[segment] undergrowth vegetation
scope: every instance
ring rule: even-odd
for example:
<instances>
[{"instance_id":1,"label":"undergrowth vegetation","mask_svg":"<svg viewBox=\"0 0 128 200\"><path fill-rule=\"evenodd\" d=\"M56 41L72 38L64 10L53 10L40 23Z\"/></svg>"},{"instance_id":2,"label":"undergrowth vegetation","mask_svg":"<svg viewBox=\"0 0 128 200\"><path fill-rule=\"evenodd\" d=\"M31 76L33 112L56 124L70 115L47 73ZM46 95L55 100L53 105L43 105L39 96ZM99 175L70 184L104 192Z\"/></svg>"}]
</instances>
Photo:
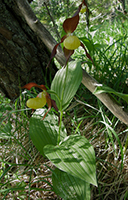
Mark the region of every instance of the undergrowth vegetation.
<instances>
[{"instance_id":1,"label":"undergrowth vegetation","mask_svg":"<svg viewBox=\"0 0 128 200\"><path fill-rule=\"evenodd\" d=\"M94 148L96 157L96 170L98 187L91 185L91 195L90 199L95 200L117 200L128 200L128 151L127 147L128 143L128 127L117 119L96 97L81 84L69 107L67 107L63 115L63 124L65 125L68 136L77 134L86 138ZM0 95L0 199L61 199L61 197L57 196L52 181L52 172L54 175L55 166L44 156L42 156L33 144L29 134L29 123L32 113L31 109L26 108L26 99L37 96L39 90L32 89L31 93L28 91L21 92L19 98L13 102L6 98ZM84 44L94 61L95 66L92 65L91 61L88 61L82 48L76 50L72 57L73 59L81 61L83 68L100 83L113 88L115 91L127 94L128 92L128 24L127 20L122 21L118 19L104 21L101 25L91 25L89 32L87 31L85 17L81 14L83 21L79 25L75 32L75 33ZM124 107L127 112L128 110L128 104L119 97L115 96L119 104ZM61 30L62 23L60 23L58 29ZM70 11L66 13L69 15Z\"/></svg>"}]
</instances>

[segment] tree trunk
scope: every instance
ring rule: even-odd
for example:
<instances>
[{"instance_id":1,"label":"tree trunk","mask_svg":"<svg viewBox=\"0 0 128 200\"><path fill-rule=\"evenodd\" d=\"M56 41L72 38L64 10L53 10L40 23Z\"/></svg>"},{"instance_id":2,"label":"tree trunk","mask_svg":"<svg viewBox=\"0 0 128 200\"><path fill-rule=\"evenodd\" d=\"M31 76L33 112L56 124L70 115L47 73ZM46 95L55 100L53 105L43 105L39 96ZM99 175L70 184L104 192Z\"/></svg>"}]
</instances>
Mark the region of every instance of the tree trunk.
<instances>
[{"instance_id":1,"label":"tree trunk","mask_svg":"<svg viewBox=\"0 0 128 200\"><path fill-rule=\"evenodd\" d=\"M29 82L35 82L38 84L45 84L50 86L50 76L54 76L56 69L54 62L47 70L46 67L50 57L50 52L42 41L32 30L28 25L25 20L21 15L20 11L16 5L14 0L7 1L5 0L0 0L0 91L12 100L16 98L19 94L19 85L23 86L25 84Z\"/></svg>"}]
</instances>

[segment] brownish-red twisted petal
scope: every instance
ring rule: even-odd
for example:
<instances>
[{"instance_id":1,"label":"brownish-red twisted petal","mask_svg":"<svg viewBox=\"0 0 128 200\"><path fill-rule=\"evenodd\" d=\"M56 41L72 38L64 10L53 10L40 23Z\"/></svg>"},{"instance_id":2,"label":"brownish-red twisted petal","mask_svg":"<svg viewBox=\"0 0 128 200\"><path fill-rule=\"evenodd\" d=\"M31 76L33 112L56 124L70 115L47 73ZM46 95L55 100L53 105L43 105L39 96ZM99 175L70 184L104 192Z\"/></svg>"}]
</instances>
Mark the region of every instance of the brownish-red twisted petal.
<instances>
[{"instance_id":1,"label":"brownish-red twisted petal","mask_svg":"<svg viewBox=\"0 0 128 200\"><path fill-rule=\"evenodd\" d=\"M64 47L63 49L65 57L66 57L66 61L65 66L66 66L68 61L69 61L70 56L74 53L74 50L69 50Z\"/></svg>"},{"instance_id":2,"label":"brownish-red twisted petal","mask_svg":"<svg viewBox=\"0 0 128 200\"><path fill-rule=\"evenodd\" d=\"M88 13L88 8L86 3L85 0L83 0L81 4L79 6L77 10L74 15L70 18L67 18L63 23L63 28L66 33L73 33L77 26L79 22L79 14L83 4L86 6L87 10Z\"/></svg>"},{"instance_id":3,"label":"brownish-red twisted petal","mask_svg":"<svg viewBox=\"0 0 128 200\"><path fill-rule=\"evenodd\" d=\"M93 59L92 59L90 55L87 51L83 43L81 41L81 45L79 46L83 47L83 48L85 51L87 57L92 61L93 65L94 65Z\"/></svg>"},{"instance_id":4,"label":"brownish-red twisted petal","mask_svg":"<svg viewBox=\"0 0 128 200\"><path fill-rule=\"evenodd\" d=\"M46 68L48 68L52 60L56 54L57 50L57 48L60 43L59 43L55 45L52 51L49 62L48 63Z\"/></svg>"},{"instance_id":5,"label":"brownish-red twisted petal","mask_svg":"<svg viewBox=\"0 0 128 200\"><path fill-rule=\"evenodd\" d=\"M52 104L52 108L53 106L54 108L58 113L58 108L56 104L55 100L51 99Z\"/></svg>"},{"instance_id":6,"label":"brownish-red twisted petal","mask_svg":"<svg viewBox=\"0 0 128 200\"><path fill-rule=\"evenodd\" d=\"M44 116L43 117L42 119L43 121L49 111L51 110L52 104L51 98L49 94L47 94L46 98L47 106L48 104L48 109Z\"/></svg>"},{"instance_id":7,"label":"brownish-red twisted petal","mask_svg":"<svg viewBox=\"0 0 128 200\"><path fill-rule=\"evenodd\" d=\"M44 116L43 116L42 120L46 117L47 113L51 110L51 107L55 107L54 108L58 113L58 109L56 103L53 99L52 100L50 96L47 92L46 100L48 107L48 109Z\"/></svg>"},{"instance_id":8,"label":"brownish-red twisted petal","mask_svg":"<svg viewBox=\"0 0 128 200\"><path fill-rule=\"evenodd\" d=\"M31 82L27 84L22 87L19 88L24 89L30 90L32 87L37 87L43 90L47 90L45 86L46 85L39 85L33 82Z\"/></svg>"},{"instance_id":9,"label":"brownish-red twisted petal","mask_svg":"<svg viewBox=\"0 0 128 200\"><path fill-rule=\"evenodd\" d=\"M74 31L76 28L79 22L79 15L75 15L74 17L68 18L63 22L63 28L66 33L70 33L74 32Z\"/></svg>"},{"instance_id":10,"label":"brownish-red twisted petal","mask_svg":"<svg viewBox=\"0 0 128 200\"><path fill-rule=\"evenodd\" d=\"M61 39L61 42L57 43L54 47L51 54L49 62L47 66L47 68L48 68L52 60L56 54L57 52L57 48L62 42L63 44L63 42L67 36L68 35L64 35Z\"/></svg>"},{"instance_id":11,"label":"brownish-red twisted petal","mask_svg":"<svg viewBox=\"0 0 128 200\"><path fill-rule=\"evenodd\" d=\"M52 106L53 108L54 106L54 109L58 112L59 111L55 101L52 99L51 98ZM58 126L60 123L60 115L58 118Z\"/></svg>"}]
</instances>

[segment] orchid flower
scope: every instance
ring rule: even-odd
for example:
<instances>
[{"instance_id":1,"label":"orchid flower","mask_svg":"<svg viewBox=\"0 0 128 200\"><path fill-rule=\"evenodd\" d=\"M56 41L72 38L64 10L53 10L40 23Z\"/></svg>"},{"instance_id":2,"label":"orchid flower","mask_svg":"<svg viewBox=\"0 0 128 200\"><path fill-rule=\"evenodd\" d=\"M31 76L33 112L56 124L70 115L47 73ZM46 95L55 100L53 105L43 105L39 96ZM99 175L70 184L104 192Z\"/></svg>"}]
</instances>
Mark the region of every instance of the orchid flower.
<instances>
[{"instance_id":1,"label":"orchid flower","mask_svg":"<svg viewBox=\"0 0 128 200\"><path fill-rule=\"evenodd\" d=\"M51 61L56 54L57 52L57 48L59 45L59 44L63 43L64 45L64 49L63 47L64 54L66 58L66 65L70 57L74 52L74 50L78 48L79 46L83 47L83 48L85 51L86 55L92 62L93 64L93 61L91 57L87 51L84 45L79 39L77 36L73 35L73 33L77 27L77 26L79 22L79 14L82 8L83 3L84 5L84 9L86 6L86 12L89 12L87 5L85 2L85 0L83 0L81 4L80 4L78 9L73 16L74 17L68 18L63 22L63 28L66 33L67 34L62 37L60 42L55 45L51 54L50 60L47 66L48 67Z\"/></svg>"},{"instance_id":2,"label":"orchid flower","mask_svg":"<svg viewBox=\"0 0 128 200\"><path fill-rule=\"evenodd\" d=\"M29 83L25 85L22 88L21 86L22 90L24 88L28 90L29 90L33 87L36 87L41 89L42 90L44 91L42 92L40 92L37 96L36 98L32 98L28 99L26 103L27 107L31 108L32 109L36 109L44 107L46 104L46 102L48 106L48 110L45 114L43 118L44 119L49 111L50 111L51 107L53 106L58 113L58 109L54 100L53 101L47 91L46 87L43 85L37 85L36 83L30 82L32 83Z\"/></svg>"}]
</instances>

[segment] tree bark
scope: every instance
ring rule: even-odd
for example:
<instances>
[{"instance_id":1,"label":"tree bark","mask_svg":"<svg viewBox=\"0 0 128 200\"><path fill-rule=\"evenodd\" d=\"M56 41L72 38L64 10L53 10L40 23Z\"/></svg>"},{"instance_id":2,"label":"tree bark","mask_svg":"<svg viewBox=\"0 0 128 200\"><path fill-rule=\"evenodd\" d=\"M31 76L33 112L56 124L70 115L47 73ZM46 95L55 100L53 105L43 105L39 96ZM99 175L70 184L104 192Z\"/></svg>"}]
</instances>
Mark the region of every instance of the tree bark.
<instances>
[{"instance_id":1,"label":"tree bark","mask_svg":"<svg viewBox=\"0 0 128 200\"><path fill-rule=\"evenodd\" d=\"M44 43L37 35L29 26L26 22L16 4L16 0L12 0L8 1L4 0L0 0L0 91L12 100L19 96L19 85L23 86L25 84L29 82L35 82L39 84L46 84L50 87L50 76L55 76L56 68L53 62L49 69L46 69L47 63L49 62L50 52Z\"/></svg>"}]
</instances>

